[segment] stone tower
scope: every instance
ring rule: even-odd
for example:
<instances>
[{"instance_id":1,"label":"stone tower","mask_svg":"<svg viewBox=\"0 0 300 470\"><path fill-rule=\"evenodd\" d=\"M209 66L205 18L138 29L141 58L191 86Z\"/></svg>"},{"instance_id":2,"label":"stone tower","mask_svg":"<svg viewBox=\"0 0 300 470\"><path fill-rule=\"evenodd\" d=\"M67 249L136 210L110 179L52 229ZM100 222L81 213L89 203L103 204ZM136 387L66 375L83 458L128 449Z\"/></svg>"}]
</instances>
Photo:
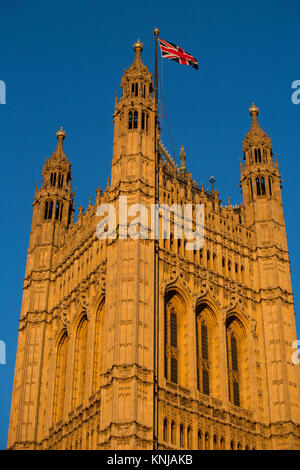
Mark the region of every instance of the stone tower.
<instances>
[{"instance_id":1,"label":"stone tower","mask_svg":"<svg viewBox=\"0 0 300 470\"><path fill-rule=\"evenodd\" d=\"M266 357L266 373L269 392L269 410L272 434L275 448L278 444L278 433L275 423L284 423L285 431L290 437L292 447L292 436L293 422L299 423L300 419L299 400L299 369L291 362L291 345L296 336L293 299L290 276L290 266L281 195L281 178L279 173L278 162L273 161L271 140L259 125L257 117L259 109L253 104L249 111L252 118L251 128L244 141L243 148L245 164L241 171L241 183L243 196L245 224L256 234L255 256L257 260L254 275L255 289L259 294L259 299L262 315Z\"/></svg>"},{"instance_id":2,"label":"stone tower","mask_svg":"<svg viewBox=\"0 0 300 470\"><path fill-rule=\"evenodd\" d=\"M8 443L9 449L300 449L299 382L299 367L292 362L292 343L296 338L293 299L278 166L273 160L271 142L257 122L258 107L251 106L252 123L243 145L245 163L241 165L241 182L243 201L240 205L222 205L216 188L209 191L195 182L188 170L185 149L181 147L179 168L160 141L157 145L159 157L155 163L155 104L151 74L141 60L142 45L139 40L134 46L135 59L121 79L122 95L115 103L113 151L111 177L104 192L97 187L95 203L79 209L78 220L73 222L74 196L71 192L71 167L63 150L64 130L58 131L58 147L44 165L42 186L36 191L24 286ZM176 235L171 213L171 235L165 240L160 227L158 244L150 233L151 208L158 196L160 205L182 207L186 204L203 204L205 208L205 240L201 250L190 250L186 239ZM103 215L111 207L116 226L110 225ZM138 204L143 204L143 215Z\"/></svg>"}]
</instances>

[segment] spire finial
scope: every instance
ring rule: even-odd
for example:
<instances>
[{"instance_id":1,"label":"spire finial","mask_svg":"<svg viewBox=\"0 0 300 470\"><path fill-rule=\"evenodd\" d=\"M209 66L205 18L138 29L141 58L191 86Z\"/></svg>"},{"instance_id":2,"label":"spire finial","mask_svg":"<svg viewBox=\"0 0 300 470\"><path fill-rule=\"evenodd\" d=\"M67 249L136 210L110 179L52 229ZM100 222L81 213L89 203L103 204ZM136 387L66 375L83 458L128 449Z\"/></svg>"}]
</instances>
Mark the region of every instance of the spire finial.
<instances>
[{"instance_id":1,"label":"spire finial","mask_svg":"<svg viewBox=\"0 0 300 470\"><path fill-rule=\"evenodd\" d=\"M61 127L59 131L58 130L56 134L58 141L62 141L61 142L65 139L66 135L66 133L63 129L63 127Z\"/></svg>"},{"instance_id":2,"label":"spire finial","mask_svg":"<svg viewBox=\"0 0 300 470\"><path fill-rule=\"evenodd\" d=\"M181 171L184 171L186 169L185 164L186 157L184 147L182 144L180 152L181 167Z\"/></svg>"},{"instance_id":3,"label":"spire finial","mask_svg":"<svg viewBox=\"0 0 300 470\"><path fill-rule=\"evenodd\" d=\"M136 43L135 43L133 47L134 47L134 52L135 50L136 55L140 55L143 50L143 43L140 42L140 39L138 39Z\"/></svg>"},{"instance_id":4,"label":"spire finial","mask_svg":"<svg viewBox=\"0 0 300 470\"><path fill-rule=\"evenodd\" d=\"M215 176L211 176L209 182L211 184L212 190L213 192L214 188L214 184L216 181L214 177Z\"/></svg>"},{"instance_id":5,"label":"spire finial","mask_svg":"<svg viewBox=\"0 0 300 470\"><path fill-rule=\"evenodd\" d=\"M252 117L253 118L257 117L257 116L259 112L259 108L254 105L256 104L252 103L252 105L249 109L250 114Z\"/></svg>"}]
</instances>

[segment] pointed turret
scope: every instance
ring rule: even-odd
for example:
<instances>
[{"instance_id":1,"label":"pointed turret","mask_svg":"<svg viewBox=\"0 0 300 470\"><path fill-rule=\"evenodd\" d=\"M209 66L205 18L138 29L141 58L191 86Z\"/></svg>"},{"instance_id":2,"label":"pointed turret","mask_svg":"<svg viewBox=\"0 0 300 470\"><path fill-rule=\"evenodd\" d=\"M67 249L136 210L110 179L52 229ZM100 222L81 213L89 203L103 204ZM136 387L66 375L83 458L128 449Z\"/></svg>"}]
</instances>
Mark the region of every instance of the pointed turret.
<instances>
[{"instance_id":1,"label":"pointed turret","mask_svg":"<svg viewBox=\"0 0 300 470\"><path fill-rule=\"evenodd\" d=\"M186 160L186 156L183 144L181 147L180 154L181 167L180 168L180 169L183 174L186 170L185 162Z\"/></svg>"},{"instance_id":2,"label":"pointed turret","mask_svg":"<svg viewBox=\"0 0 300 470\"><path fill-rule=\"evenodd\" d=\"M36 192L33 204L34 208L33 223L40 223L45 221L60 222L66 228L72 223L73 213L74 196L71 192L71 183L72 177L71 164L64 152L63 145L63 141L67 135L62 126L56 134L57 138L57 147L50 157L45 162L42 173L43 179L42 186Z\"/></svg>"},{"instance_id":3,"label":"pointed turret","mask_svg":"<svg viewBox=\"0 0 300 470\"><path fill-rule=\"evenodd\" d=\"M128 69L124 71L121 81L122 95L115 103L114 124L114 144L112 172L112 177L111 181L113 188L115 183L120 181L121 178L132 171L130 166L125 169L125 156L134 155L148 155L154 158L154 135L155 105L153 95L152 76L147 67L143 64L141 56L143 48L143 44L138 40L133 47L135 54L134 60ZM119 160L122 156L124 161Z\"/></svg>"},{"instance_id":4,"label":"pointed turret","mask_svg":"<svg viewBox=\"0 0 300 470\"><path fill-rule=\"evenodd\" d=\"M246 135L243 144L243 150L245 159L249 164L254 162L259 163L266 159L272 155L272 149L271 140L265 131L261 129L257 117L259 112L259 108L253 103L249 110L252 120L251 127L249 131Z\"/></svg>"},{"instance_id":5,"label":"pointed turret","mask_svg":"<svg viewBox=\"0 0 300 470\"><path fill-rule=\"evenodd\" d=\"M280 190L280 177L277 166L274 162L272 157L273 155L271 141L266 132L260 127L257 116L260 109L253 103L249 111L252 118L251 126L249 131L246 135L243 144L243 148L245 163L241 168L241 181L244 203L247 204L260 198L274 197L278 197Z\"/></svg>"}]
</instances>

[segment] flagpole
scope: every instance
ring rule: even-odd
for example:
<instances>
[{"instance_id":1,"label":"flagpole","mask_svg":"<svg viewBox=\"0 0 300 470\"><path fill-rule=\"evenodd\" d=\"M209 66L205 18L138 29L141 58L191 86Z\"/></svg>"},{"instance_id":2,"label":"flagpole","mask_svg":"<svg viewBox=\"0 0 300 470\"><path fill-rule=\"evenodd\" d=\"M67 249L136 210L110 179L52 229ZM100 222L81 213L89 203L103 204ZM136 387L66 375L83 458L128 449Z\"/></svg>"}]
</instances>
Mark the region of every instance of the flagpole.
<instances>
[{"instance_id":1,"label":"flagpole","mask_svg":"<svg viewBox=\"0 0 300 470\"><path fill-rule=\"evenodd\" d=\"M154 449L158 449L158 360L159 362L158 349L159 301L159 231L159 225L158 228L158 239L155 234L154 247L154 332L153 345L154 361L153 368L154 366L153 413L153 445ZM159 31L157 27L154 29L155 43L155 79L154 88L155 110L154 146L155 160L155 204L159 204L159 170L158 133L158 39ZM159 222L159 216L158 218L158 224Z\"/></svg>"}]
</instances>

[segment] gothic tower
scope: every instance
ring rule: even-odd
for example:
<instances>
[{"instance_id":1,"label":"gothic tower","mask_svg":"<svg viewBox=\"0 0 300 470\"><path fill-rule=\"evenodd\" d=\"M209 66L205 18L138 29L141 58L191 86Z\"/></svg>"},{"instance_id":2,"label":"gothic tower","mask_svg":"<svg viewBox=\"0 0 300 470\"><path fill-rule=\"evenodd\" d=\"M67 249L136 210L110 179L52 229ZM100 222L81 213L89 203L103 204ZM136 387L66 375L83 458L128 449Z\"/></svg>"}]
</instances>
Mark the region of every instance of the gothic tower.
<instances>
[{"instance_id":1,"label":"gothic tower","mask_svg":"<svg viewBox=\"0 0 300 470\"><path fill-rule=\"evenodd\" d=\"M135 58L131 66L125 72L121 80L122 96L115 102L113 151L111 181L107 199L115 206L118 222L116 239L108 240L107 277L107 284L115 287L106 291L106 322L104 370L109 384L103 391L103 401L106 405L101 418L100 441L99 448L117 448L122 449L151 448L153 443L153 412L152 408L153 394L153 291L154 270L153 266L154 244L153 240L149 239L142 215L138 213L137 204L143 204L149 211L154 199L154 132L155 114L151 75L141 59L143 45L138 41L134 46ZM124 208L125 200L130 208L127 219Z\"/></svg>"},{"instance_id":2,"label":"gothic tower","mask_svg":"<svg viewBox=\"0 0 300 470\"><path fill-rule=\"evenodd\" d=\"M245 163L241 170L241 183L243 196L245 224L256 234L255 259L255 284L261 309L262 320L264 335L266 362L266 370L268 389L268 418L271 424L271 433L275 448L278 444L278 434L286 433L290 440L290 446L293 447L293 437L294 423L299 423L300 419L299 398L299 367L292 363L291 345L296 338L293 298L290 275L290 266L281 195L281 179L277 159L274 164L271 141L259 125L257 117L259 110L254 104L249 110L252 118L251 128L244 140L243 147ZM280 433L276 429L275 423L282 423Z\"/></svg>"},{"instance_id":3,"label":"gothic tower","mask_svg":"<svg viewBox=\"0 0 300 470\"><path fill-rule=\"evenodd\" d=\"M49 339L49 332L48 324L51 319L49 315L49 298L53 267L53 254L62 243L69 226L73 219L73 202L74 196L71 192L71 182L72 178L71 165L64 152L63 143L66 134L62 128L57 133L57 147L51 156L46 160L42 173L43 179L42 186L36 189L33 205L33 213L24 284L16 364L11 413L14 418L10 425L9 440L12 436L15 443L21 442L34 443L37 439L37 431L38 423L42 418L39 413L39 403L41 399L41 384L45 377L47 365L47 343Z\"/></svg>"},{"instance_id":4,"label":"gothic tower","mask_svg":"<svg viewBox=\"0 0 300 470\"><path fill-rule=\"evenodd\" d=\"M158 449L300 449L299 367L292 362L292 344L296 337L292 290L278 164L273 161L271 141L257 123L258 108L251 106L252 123L243 145L245 162L241 166L242 203L222 205L218 192L213 186L211 191L196 183L189 172L185 150L181 147L179 167L156 136L152 77L141 57L143 46L139 40L134 44L135 58L121 80L122 96L115 100L113 149L111 176L104 191L97 187L95 204L90 201L86 210L79 206L78 221L73 220L74 196L71 192L71 166L63 150L64 130L57 131L58 147L44 165L42 186L35 193L20 323L8 442L9 449L123 449L127 450ZM164 238L161 223L166 215L160 214L159 240L155 242L152 230L153 208L158 199L161 207L183 209L188 204L194 206L189 216L194 230L197 214L195 204L202 204L205 212L204 243L202 249L189 249L189 238L184 232L179 238L174 213L170 215L170 237Z\"/></svg>"}]
</instances>

